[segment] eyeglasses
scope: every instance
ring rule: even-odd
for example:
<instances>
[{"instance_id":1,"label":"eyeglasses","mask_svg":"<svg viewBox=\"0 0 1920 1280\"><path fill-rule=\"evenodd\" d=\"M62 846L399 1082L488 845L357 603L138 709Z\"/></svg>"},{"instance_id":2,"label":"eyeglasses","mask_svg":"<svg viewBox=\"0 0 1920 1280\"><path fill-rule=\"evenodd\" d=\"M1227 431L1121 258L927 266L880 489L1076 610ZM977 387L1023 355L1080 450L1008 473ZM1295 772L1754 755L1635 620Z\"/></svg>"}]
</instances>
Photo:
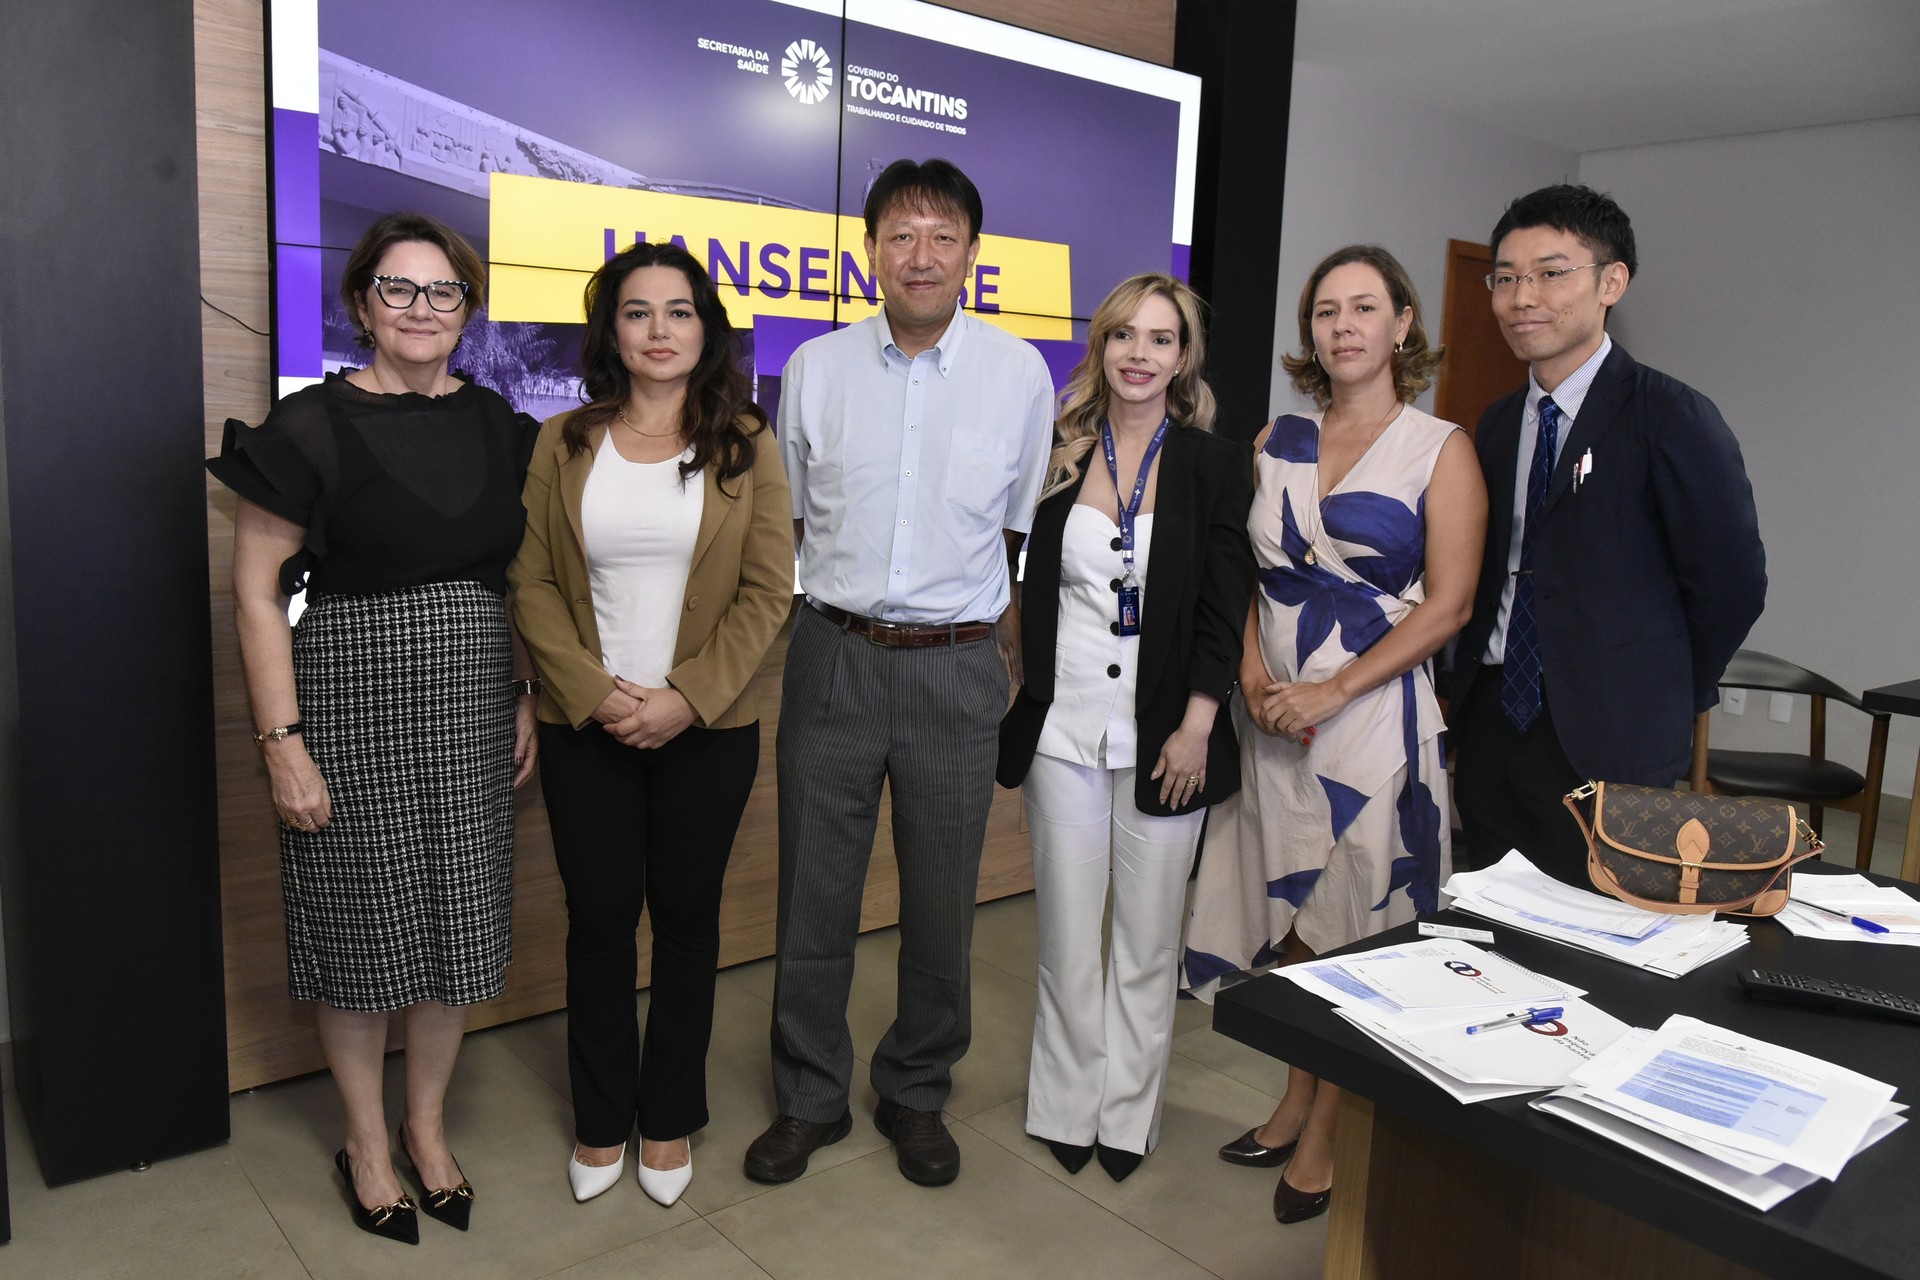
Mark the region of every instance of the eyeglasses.
<instances>
[{"instance_id":1,"label":"eyeglasses","mask_svg":"<svg viewBox=\"0 0 1920 1280\"><path fill-rule=\"evenodd\" d=\"M1542 268L1530 273L1497 272L1484 277L1487 288L1496 294L1511 292L1522 282L1532 285L1536 284L1543 289L1551 289L1567 280L1576 272L1593 267L1604 267L1611 262L1594 262L1575 267L1558 267Z\"/></svg>"},{"instance_id":2,"label":"eyeglasses","mask_svg":"<svg viewBox=\"0 0 1920 1280\"><path fill-rule=\"evenodd\" d=\"M461 281L433 281L423 285L404 277L376 275L372 277L374 291L384 304L395 309L408 309L417 297L425 293L430 309L440 312L453 312L463 306L469 290L468 282Z\"/></svg>"}]
</instances>

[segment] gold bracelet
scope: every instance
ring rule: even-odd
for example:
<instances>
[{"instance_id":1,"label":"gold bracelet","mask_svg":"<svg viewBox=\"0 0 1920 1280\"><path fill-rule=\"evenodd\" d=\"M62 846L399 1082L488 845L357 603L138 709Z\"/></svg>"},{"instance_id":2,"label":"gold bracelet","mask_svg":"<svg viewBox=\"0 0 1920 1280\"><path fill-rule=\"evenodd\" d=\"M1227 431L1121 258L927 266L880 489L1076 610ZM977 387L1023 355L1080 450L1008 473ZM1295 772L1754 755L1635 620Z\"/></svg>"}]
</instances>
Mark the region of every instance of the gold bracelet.
<instances>
[{"instance_id":1,"label":"gold bracelet","mask_svg":"<svg viewBox=\"0 0 1920 1280\"><path fill-rule=\"evenodd\" d=\"M263 745L269 741L280 741L290 736L303 733L303 726L301 721L297 720L287 725L278 726L253 735L252 740L256 745Z\"/></svg>"}]
</instances>

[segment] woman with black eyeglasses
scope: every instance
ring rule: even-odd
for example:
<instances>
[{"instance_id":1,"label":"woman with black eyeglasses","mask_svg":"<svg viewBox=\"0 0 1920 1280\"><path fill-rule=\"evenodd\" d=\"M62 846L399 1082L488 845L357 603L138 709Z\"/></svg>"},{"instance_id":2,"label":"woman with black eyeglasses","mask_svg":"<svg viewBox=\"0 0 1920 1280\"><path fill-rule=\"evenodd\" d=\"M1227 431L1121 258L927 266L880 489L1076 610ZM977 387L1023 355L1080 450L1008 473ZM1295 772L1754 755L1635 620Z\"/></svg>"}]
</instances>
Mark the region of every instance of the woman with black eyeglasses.
<instances>
[{"instance_id":1,"label":"woman with black eyeglasses","mask_svg":"<svg viewBox=\"0 0 1920 1280\"><path fill-rule=\"evenodd\" d=\"M505 609L506 571L525 530L521 488L536 425L499 396L450 372L449 359L466 323L485 301L485 263L459 234L427 217L392 213L373 223L346 263L341 296L370 362L283 397L257 430L230 420L222 453L208 468L238 494L232 583L242 662L279 831L291 996L316 1002L316 1027L345 1110L346 1143L336 1158L356 1224L380 1236L417 1244L417 1207L395 1173L381 1087L390 1013L405 1019L405 1113L397 1135L432 1216L464 1231L474 1197L443 1132L444 1100L471 1004L500 994L507 964L515 789L534 769L534 681ZM288 625L289 597L304 588L307 604L296 626Z\"/></svg>"}]
</instances>

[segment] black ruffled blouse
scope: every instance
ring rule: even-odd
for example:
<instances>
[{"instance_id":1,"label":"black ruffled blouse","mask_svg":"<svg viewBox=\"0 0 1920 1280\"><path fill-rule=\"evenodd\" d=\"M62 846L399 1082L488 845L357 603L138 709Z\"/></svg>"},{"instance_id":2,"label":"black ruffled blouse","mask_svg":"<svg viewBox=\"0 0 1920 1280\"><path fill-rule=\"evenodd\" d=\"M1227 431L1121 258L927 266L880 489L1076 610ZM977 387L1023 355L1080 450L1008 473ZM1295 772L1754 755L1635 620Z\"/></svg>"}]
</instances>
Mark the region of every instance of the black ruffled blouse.
<instances>
[{"instance_id":1,"label":"black ruffled blouse","mask_svg":"<svg viewBox=\"0 0 1920 1280\"><path fill-rule=\"evenodd\" d=\"M445 581L478 581L504 596L508 567L526 529L521 491L538 424L494 392L468 382L444 397L366 392L336 373L323 381L282 398L258 429L229 418L220 455L207 461L208 471L242 497L306 529L305 547L281 566L280 587L290 595L303 588L317 593L368 594Z\"/></svg>"}]
</instances>

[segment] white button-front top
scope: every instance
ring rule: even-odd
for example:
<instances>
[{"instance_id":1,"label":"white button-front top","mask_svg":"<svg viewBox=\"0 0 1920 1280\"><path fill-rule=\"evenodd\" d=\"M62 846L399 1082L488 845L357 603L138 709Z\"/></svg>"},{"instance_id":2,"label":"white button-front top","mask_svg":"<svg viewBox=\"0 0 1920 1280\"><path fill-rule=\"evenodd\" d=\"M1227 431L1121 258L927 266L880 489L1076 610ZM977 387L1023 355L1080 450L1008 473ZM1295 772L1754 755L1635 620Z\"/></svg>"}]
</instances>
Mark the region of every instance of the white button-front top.
<instances>
[{"instance_id":1,"label":"white button-front top","mask_svg":"<svg viewBox=\"0 0 1920 1280\"><path fill-rule=\"evenodd\" d=\"M1097 509L1076 503L1064 526L1055 663L1055 694L1037 745L1037 752L1089 767L1118 769L1136 766L1136 678L1141 636L1117 636L1118 596L1115 585L1124 573L1118 526ZM1147 591L1153 515L1147 512L1135 521L1135 576L1141 591L1142 626L1151 606Z\"/></svg>"}]
</instances>

